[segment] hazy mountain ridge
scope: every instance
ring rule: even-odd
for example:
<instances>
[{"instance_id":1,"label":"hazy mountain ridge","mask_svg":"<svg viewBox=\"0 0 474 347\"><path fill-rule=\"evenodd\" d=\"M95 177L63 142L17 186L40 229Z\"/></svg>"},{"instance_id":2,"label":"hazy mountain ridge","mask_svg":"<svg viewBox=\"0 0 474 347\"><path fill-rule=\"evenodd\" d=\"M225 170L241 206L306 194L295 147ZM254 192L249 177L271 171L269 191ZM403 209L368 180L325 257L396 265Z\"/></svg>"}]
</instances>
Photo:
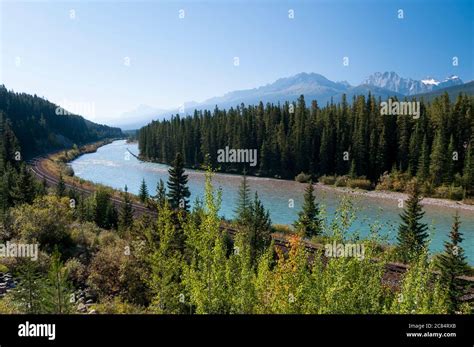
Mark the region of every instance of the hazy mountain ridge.
<instances>
[{"instance_id":1,"label":"hazy mountain ridge","mask_svg":"<svg viewBox=\"0 0 474 347\"><path fill-rule=\"evenodd\" d=\"M338 102L342 99L344 93L350 103L353 96L370 94L385 99L391 96L400 98L417 95L443 89L452 86L463 86L463 81L457 76L452 76L440 81L429 77L423 80L418 80L400 77L396 72L377 72L367 77L361 84L354 86L345 81L335 82L318 73L307 73L303 72L296 75L279 79L274 82L256 88L232 91L220 96L211 98L199 103L194 102L184 103L182 109L158 110L152 117L148 118L148 122L158 118L168 118L175 114L192 114L195 109L213 109L217 106L222 109L234 107L242 103L246 105L257 104L261 101L265 103L281 103L294 101L303 94L307 102L317 100L320 105L324 105L331 101ZM127 117L134 120L133 125L146 124L144 115L129 113Z\"/></svg>"}]
</instances>

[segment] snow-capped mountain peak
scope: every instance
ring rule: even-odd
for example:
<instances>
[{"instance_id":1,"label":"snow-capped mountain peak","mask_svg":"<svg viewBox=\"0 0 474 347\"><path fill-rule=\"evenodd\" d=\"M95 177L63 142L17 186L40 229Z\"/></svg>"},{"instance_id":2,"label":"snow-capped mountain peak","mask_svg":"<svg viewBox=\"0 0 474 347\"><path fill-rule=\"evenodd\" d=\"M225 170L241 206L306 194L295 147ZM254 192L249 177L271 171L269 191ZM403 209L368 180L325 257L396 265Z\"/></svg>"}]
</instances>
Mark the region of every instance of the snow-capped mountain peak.
<instances>
[{"instance_id":1,"label":"snow-capped mountain peak","mask_svg":"<svg viewBox=\"0 0 474 347\"><path fill-rule=\"evenodd\" d=\"M422 80L416 80L409 78L404 78L393 72L385 72L383 73L377 72L367 78L363 83L366 84L383 88L405 95L411 95L423 93L451 86L463 84L463 82L457 75L450 76L441 82L433 77L428 77Z\"/></svg>"},{"instance_id":2,"label":"snow-capped mountain peak","mask_svg":"<svg viewBox=\"0 0 474 347\"><path fill-rule=\"evenodd\" d=\"M436 80L433 78L428 78L420 81L422 82L422 83L426 85L435 85L435 86L439 85L440 82Z\"/></svg>"}]
</instances>

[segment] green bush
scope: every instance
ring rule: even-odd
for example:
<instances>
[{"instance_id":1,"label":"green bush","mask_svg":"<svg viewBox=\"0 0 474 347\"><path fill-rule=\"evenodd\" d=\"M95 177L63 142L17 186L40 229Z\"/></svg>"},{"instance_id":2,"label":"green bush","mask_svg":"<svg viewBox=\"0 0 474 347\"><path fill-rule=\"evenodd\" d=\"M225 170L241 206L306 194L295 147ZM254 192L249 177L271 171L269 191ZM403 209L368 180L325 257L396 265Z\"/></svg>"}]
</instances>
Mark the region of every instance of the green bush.
<instances>
[{"instance_id":1,"label":"green bush","mask_svg":"<svg viewBox=\"0 0 474 347\"><path fill-rule=\"evenodd\" d=\"M370 180L363 178L358 178L356 179L348 179L347 184L348 187L353 188L357 188L366 190L370 190L372 186Z\"/></svg>"},{"instance_id":2,"label":"green bush","mask_svg":"<svg viewBox=\"0 0 474 347\"><path fill-rule=\"evenodd\" d=\"M287 234L291 234L295 232L294 231L291 227L292 226L281 224L275 224L273 225L272 226L272 232L277 233Z\"/></svg>"},{"instance_id":3,"label":"green bush","mask_svg":"<svg viewBox=\"0 0 474 347\"><path fill-rule=\"evenodd\" d=\"M8 272L8 270L7 266L6 266L2 264L0 264L0 273L4 273Z\"/></svg>"},{"instance_id":4,"label":"green bush","mask_svg":"<svg viewBox=\"0 0 474 347\"><path fill-rule=\"evenodd\" d=\"M336 181L336 177L334 176L328 176L324 175L326 176L322 176L319 178L319 182L326 185L334 185L334 184Z\"/></svg>"},{"instance_id":5,"label":"green bush","mask_svg":"<svg viewBox=\"0 0 474 347\"><path fill-rule=\"evenodd\" d=\"M434 191L434 197L439 198L448 199L450 194L450 188L446 186L439 186L441 187L437 187Z\"/></svg>"},{"instance_id":6,"label":"green bush","mask_svg":"<svg viewBox=\"0 0 474 347\"><path fill-rule=\"evenodd\" d=\"M454 185L450 187L449 198L453 200L462 200L464 195L463 188L460 186L454 186Z\"/></svg>"},{"instance_id":7,"label":"green bush","mask_svg":"<svg viewBox=\"0 0 474 347\"><path fill-rule=\"evenodd\" d=\"M306 174L303 172L302 172L295 177L295 181L296 181L300 183L306 183L310 181L311 179L311 175L307 174Z\"/></svg>"},{"instance_id":8,"label":"green bush","mask_svg":"<svg viewBox=\"0 0 474 347\"><path fill-rule=\"evenodd\" d=\"M346 187L349 179L347 176L341 176L337 178L335 182L335 186L340 187Z\"/></svg>"}]
</instances>

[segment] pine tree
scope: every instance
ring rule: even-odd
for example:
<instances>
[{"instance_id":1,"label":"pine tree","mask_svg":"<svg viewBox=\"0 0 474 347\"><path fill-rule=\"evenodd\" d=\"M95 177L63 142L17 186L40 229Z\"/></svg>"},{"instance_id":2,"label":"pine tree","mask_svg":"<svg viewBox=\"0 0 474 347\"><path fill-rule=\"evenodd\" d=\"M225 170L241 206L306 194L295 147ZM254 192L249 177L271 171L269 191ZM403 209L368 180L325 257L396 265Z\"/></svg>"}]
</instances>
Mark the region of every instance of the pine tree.
<instances>
[{"instance_id":1,"label":"pine tree","mask_svg":"<svg viewBox=\"0 0 474 347\"><path fill-rule=\"evenodd\" d=\"M427 225L421 222L424 212L420 203L422 199L419 194L419 189L417 181L415 180L412 187L411 193L406 203L405 209L402 215L400 215L402 222L399 227L398 235L397 239L400 256L403 261L409 262L417 257L423 250L426 245L426 240L428 236L427 229Z\"/></svg>"},{"instance_id":2,"label":"pine tree","mask_svg":"<svg viewBox=\"0 0 474 347\"><path fill-rule=\"evenodd\" d=\"M443 181L446 171L447 158L446 153L445 143L442 130L438 130L435 137L433 144L432 152L430 158L430 168L431 180L435 186L440 185Z\"/></svg>"},{"instance_id":3,"label":"pine tree","mask_svg":"<svg viewBox=\"0 0 474 347\"><path fill-rule=\"evenodd\" d=\"M455 164L454 160L455 148L454 139L453 135L451 135L450 140L448 147L448 153L446 163L446 171L444 176L447 183L451 183L453 181L454 175Z\"/></svg>"},{"instance_id":4,"label":"pine tree","mask_svg":"<svg viewBox=\"0 0 474 347\"><path fill-rule=\"evenodd\" d=\"M133 214L134 212L127 185L125 185L123 196L123 202L121 211L120 216L120 227L124 230L126 230L130 228L133 224Z\"/></svg>"},{"instance_id":5,"label":"pine tree","mask_svg":"<svg viewBox=\"0 0 474 347\"><path fill-rule=\"evenodd\" d=\"M168 189L168 196L170 205L172 209L180 209L186 211L189 209L189 202L190 192L188 186L187 188L188 177L185 173L183 160L182 155L178 152L173 163L173 166L168 170L169 174L169 178L167 183Z\"/></svg>"},{"instance_id":6,"label":"pine tree","mask_svg":"<svg viewBox=\"0 0 474 347\"><path fill-rule=\"evenodd\" d=\"M49 271L41 291L42 303L41 313L47 313L62 314L71 313L72 309L72 294L71 285L68 280L68 272L61 261L60 254L56 248L51 257Z\"/></svg>"},{"instance_id":7,"label":"pine tree","mask_svg":"<svg viewBox=\"0 0 474 347\"><path fill-rule=\"evenodd\" d=\"M17 279L19 284L14 290L13 295L14 300L20 304L24 312L30 314L36 314L40 313L42 297L41 296L41 278L37 264L33 261L29 259L25 259L18 267Z\"/></svg>"},{"instance_id":8,"label":"pine tree","mask_svg":"<svg viewBox=\"0 0 474 347\"><path fill-rule=\"evenodd\" d=\"M449 302L449 313L454 313L459 310L460 303L459 299L465 292L465 287L455 278L466 274L468 267L464 253L464 251L460 244L463 240L460 230L460 221L458 212L456 212L450 234L450 241L445 243L445 248L444 253L439 256L437 264L441 272L441 282L448 294Z\"/></svg>"},{"instance_id":9,"label":"pine tree","mask_svg":"<svg viewBox=\"0 0 474 347\"><path fill-rule=\"evenodd\" d=\"M66 188L65 183L63 178L62 173L60 173L58 182L56 186L56 194L58 197L62 197L65 196L66 192Z\"/></svg>"},{"instance_id":10,"label":"pine tree","mask_svg":"<svg viewBox=\"0 0 474 347\"><path fill-rule=\"evenodd\" d=\"M250 222L248 226L249 230L249 241L251 249L250 248L252 259L255 260L260 255L271 242L271 222L270 218L269 211L265 209L258 195L255 191L254 200L250 208Z\"/></svg>"},{"instance_id":11,"label":"pine tree","mask_svg":"<svg viewBox=\"0 0 474 347\"><path fill-rule=\"evenodd\" d=\"M474 133L471 140L468 145L467 152L465 158L463 173L463 177L464 185L466 192L466 196L474 196Z\"/></svg>"},{"instance_id":12,"label":"pine tree","mask_svg":"<svg viewBox=\"0 0 474 347\"><path fill-rule=\"evenodd\" d=\"M98 189L94 195L94 207L93 218L95 222L98 226L102 228L109 229L116 228L118 223L118 214L116 209L111 200L110 194L107 190L103 189Z\"/></svg>"},{"instance_id":13,"label":"pine tree","mask_svg":"<svg viewBox=\"0 0 474 347\"><path fill-rule=\"evenodd\" d=\"M158 206L163 207L166 201L167 201L165 184L164 183L162 179L161 178L157 184L156 193L156 194L155 198L158 204Z\"/></svg>"},{"instance_id":14,"label":"pine tree","mask_svg":"<svg viewBox=\"0 0 474 347\"><path fill-rule=\"evenodd\" d=\"M20 167L19 173L17 174L16 183L12 189L12 196L15 204L19 204L26 203L31 204L35 198L36 192L36 187L33 178L26 165L23 163Z\"/></svg>"},{"instance_id":15,"label":"pine tree","mask_svg":"<svg viewBox=\"0 0 474 347\"><path fill-rule=\"evenodd\" d=\"M427 179L429 175L430 161L429 148L426 135L424 135L422 145L421 152L418 164L417 177L417 178L422 182Z\"/></svg>"},{"instance_id":16,"label":"pine tree","mask_svg":"<svg viewBox=\"0 0 474 347\"><path fill-rule=\"evenodd\" d=\"M297 223L296 221L295 227L306 237L310 238L320 234L322 230L321 226L321 222L319 216L319 211L318 204L315 202L314 189L312 182L310 182L305 190L303 208L299 213L299 217Z\"/></svg>"},{"instance_id":17,"label":"pine tree","mask_svg":"<svg viewBox=\"0 0 474 347\"><path fill-rule=\"evenodd\" d=\"M238 222L243 224L248 223L250 213L251 201L250 194L250 190L247 182L247 178L244 173L239 190L238 195L238 199L236 213L236 219Z\"/></svg>"},{"instance_id":18,"label":"pine tree","mask_svg":"<svg viewBox=\"0 0 474 347\"><path fill-rule=\"evenodd\" d=\"M149 197L148 189L145 181L143 177L142 182L139 191L139 198L142 203L148 202L147 201Z\"/></svg>"},{"instance_id":19,"label":"pine tree","mask_svg":"<svg viewBox=\"0 0 474 347\"><path fill-rule=\"evenodd\" d=\"M173 211L170 210L167 200L163 206L159 208L157 226L159 243L155 245L153 252L149 260L151 269L151 274L149 282L153 294L152 305L153 310L158 313L185 313L189 308L189 298L185 299L183 284L181 281L182 267L182 254L175 246L176 234L178 231L172 217Z\"/></svg>"}]
</instances>

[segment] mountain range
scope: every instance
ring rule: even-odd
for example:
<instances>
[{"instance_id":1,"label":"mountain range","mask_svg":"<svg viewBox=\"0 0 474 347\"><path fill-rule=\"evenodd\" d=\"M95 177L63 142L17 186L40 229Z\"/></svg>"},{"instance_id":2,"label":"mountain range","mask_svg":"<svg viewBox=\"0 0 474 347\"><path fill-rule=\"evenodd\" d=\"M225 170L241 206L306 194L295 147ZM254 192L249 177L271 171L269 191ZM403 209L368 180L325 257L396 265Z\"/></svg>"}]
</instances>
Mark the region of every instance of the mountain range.
<instances>
[{"instance_id":1,"label":"mountain range","mask_svg":"<svg viewBox=\"0 0 474 347\"><path fill-rule=\"evenodd\" d=\"M400 77L396 72L376 72L365 79L361 84L354 86L345 81L336 82L328 79L321 74L304 72L290 77L281 78L272 83L257 88L233 91L220 96L208 99L200 103L194 102L185 103L181 109L163 110L144 105L139 106L136 110L122 114L121 119L126 119L130 121L114 124L125 129L139 128L152 120L167 118L174 114L192 114L195 109L213 109L216 105L220 108L227 108L234 107L242 103L247 104L257 104L261 101L265 103L282 103L286 101L293 101L303 94L308 102L316 99L320 105L324 105L332 100L337 103L345 93L349 102L354 95L365 95L369 93L377 97L385 99L391 96L401 98L408 96L418 96L428 93L439 92L446 89L455 87L461 91L463 90L463 85L468 86L457 76L450 76L440 81L430 77L422 80ZM472 86L468 89L472 94Z\"/></svg>"}]
</instances>

